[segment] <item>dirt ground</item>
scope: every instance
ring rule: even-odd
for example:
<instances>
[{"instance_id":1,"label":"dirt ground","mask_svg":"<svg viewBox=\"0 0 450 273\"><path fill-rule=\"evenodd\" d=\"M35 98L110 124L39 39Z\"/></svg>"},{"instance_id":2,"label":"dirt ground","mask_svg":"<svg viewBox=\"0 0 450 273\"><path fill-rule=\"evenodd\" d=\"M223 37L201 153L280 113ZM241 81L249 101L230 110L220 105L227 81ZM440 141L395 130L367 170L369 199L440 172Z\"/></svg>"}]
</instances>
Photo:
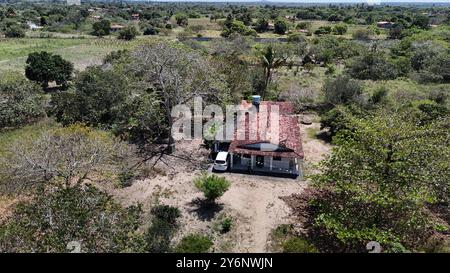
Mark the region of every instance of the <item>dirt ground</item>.
<instances>
[{"instance_id":1,"label":"dirt ground","mask_svg":"<svg viewBox=\"0 0 450 273\"><path fill-rule=\"evenodd\" d=\"M123 205L142 203L146 222L150 219L149 212L152 206L156 204L165 204L178 207L182 213L180 221L180 230L175 239L175 243L184 236L191 233L198 233L205 234L214 239L214 252L265 252L270 251L270 234L273 229L282 224L289 224L291 220L290 209L281 198L305 190L308 184L308 180L230 173L217 173L228 179L231 183L230 189L218 200L217 205L207 208L201 203L202 195L193 185L193 180L204 172L210 172L211 164L208 160L208 151L202 146L200 141L186 141L177 143L176 152L170 156L164 156L151 170L149 178L136 181L130 186L125 188L118 188L110 184L98 185L110 193ZM301 124L301 134L305 156L304 165L306 176L314 170L314 164L320 161L330 150L330 145L316 138L311 132L318 132L320 127L316 117L312 116L313 123L309 125ZM0 215L6 216L15 200L7 198L0 198ZM220 231L220 223L226 218L230 218L232 222L232 229L223 235Z\"/></svg>"},{"instance_id":2,"label":"dirt ground","mask_svg":"<svg viewBox=\"0 0 450 273\"><path fill-rule=\"evenodd\" d=\"M194 186L192 181L208 168L207 157L208 151L200 147L201 143L197 141L177 143L175 155L164 157L164 161L156 164L157 174L151 178L137 181L131 186L123 189L111 188L110 192L124 205L130 205L138 202L142 204L144 211L148 214L149 209L155 204L159 203L178 207L182 211L181 224L181 229L174 241L190 233L208 234L215 241L214 252L265 252L269 250L271 231L279 225L290 223L290 208L279 198L303 191L308 185L307 180L231 173L218 173L231 181L231 187L218 201L216 206L205 209L201 202L203 196ZM311 137L307 129L318 131L320 126L316 121L309 125L301 125L301 134L305 156L304 166L312 166L323 158L330 150L330 146L321 140ZM233 223L231 231L225 234L220 233L220 222L226 218L231 218ZM193 162L187 162L180 157L193 158Z\"/></svg>"}]
</instances>

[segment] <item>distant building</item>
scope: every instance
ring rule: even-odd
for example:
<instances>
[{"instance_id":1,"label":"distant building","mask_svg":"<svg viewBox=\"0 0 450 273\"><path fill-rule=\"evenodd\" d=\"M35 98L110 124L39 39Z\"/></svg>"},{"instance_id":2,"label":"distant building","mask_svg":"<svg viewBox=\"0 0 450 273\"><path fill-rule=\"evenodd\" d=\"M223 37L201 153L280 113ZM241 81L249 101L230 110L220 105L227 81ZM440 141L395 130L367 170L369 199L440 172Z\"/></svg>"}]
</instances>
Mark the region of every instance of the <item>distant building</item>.
<instances>
[{"instance_id":1,"label":"distant building","mask_svg":"<svg viewBox=\"0 0 450 273\"><path fill-rule=\"evenodd\" d=\"M111 31L114 32L122 30L124 27L123 25L117 24L112 24L110 28Z\"/></svg>"},{"instance_id":2,"label":"distant building","mask_svg":"<svg viewBox=\"0 0 450 273\"><path fill-rule=\"evenodd\" d=\"M29 28L29 29L34 30L42 29L43 28L42 26L38 26L38 25L32 22L27 22L27 24Z\"/></svg>"},{"instance_id":3,"label":"distant building","mask_svg":"<svg viewBox=\"0 0 450 273\"><path fill-rule=\"evenodd\" d=\"M387 21L379 21L381 22L377 22L377 27L387 29L389 29L393 27L394 23Z\"/></svg>"},{"instance_id":4,"label":"distant building","mask_svg":"<svg viewBox=\"0 0 450 273\"><path fill-rule=\"evenodd\" d=\"M66 0L67 5L81 5L81 0Z\"/></svg>"},{"instance_id":5,"label":"distant building","mask_svg":"<svg viewBox=\"0 0 450 273\"><path fill-rule=\"evenodd\" d=\"M133 20L137 20L135 21L139 20L140 16L138 13L133 14L131 15L132 19Z\"/></svg>"}]
</instances>

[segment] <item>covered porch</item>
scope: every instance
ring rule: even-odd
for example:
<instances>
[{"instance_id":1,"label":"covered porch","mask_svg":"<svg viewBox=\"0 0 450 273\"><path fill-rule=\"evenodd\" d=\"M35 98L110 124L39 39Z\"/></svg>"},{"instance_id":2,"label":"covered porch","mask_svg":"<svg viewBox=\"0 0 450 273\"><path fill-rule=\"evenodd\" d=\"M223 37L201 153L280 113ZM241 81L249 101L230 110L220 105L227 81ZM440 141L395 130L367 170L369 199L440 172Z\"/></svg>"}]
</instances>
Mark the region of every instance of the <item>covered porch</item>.
<instances>
[{"instance_id":1,"label":"covered porch","mask_svg":"<svg viewBox=\"0 0 450 273\"><path fill-rule=\"evenodd\" d=\"M258 155L250 154L230 153L230 171L240 172L259 173L276 174L293 176L297 176L301 175L299 171L299 164L301 160L299 158L283 157L276 156Z\"/></svg>"}]
</instances>

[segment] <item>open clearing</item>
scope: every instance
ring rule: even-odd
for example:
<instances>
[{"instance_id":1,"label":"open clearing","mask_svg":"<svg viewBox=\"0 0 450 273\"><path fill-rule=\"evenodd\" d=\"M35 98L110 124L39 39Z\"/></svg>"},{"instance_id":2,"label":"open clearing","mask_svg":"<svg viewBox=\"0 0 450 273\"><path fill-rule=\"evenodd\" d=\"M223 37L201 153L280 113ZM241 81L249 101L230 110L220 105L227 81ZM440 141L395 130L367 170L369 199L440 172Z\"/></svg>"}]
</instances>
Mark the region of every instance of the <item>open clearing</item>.
<instances>
[{"instance_id":1,"label":"open clearing","mask_svg":"<svg viewBox=\"0 0 450 273\"><path fill-rule=\"evenodd\" d=\"M176 241L188 233L200 233L209 235L215 242L214 252L267 252L270 244L269 239L271 231L279 225L290 223L290 209L280 197L302 192L308 185L307 180L231 173L219 173L227 178L231 183L231 187L218 201L216 206L205 208L202 204L202 194L193 186L193 180L201 174L208 167L207 158L208 151L200 147L201 142L190 142L178 143L177 150L173 156L165 156L163 161L156 164L156 172L154 177L137 181L130 187L119 189L108 186L107 190L111 193L124 205L130 205L138 202L142 204L147 216L150 209L154 204L159 203L178 207L182 211L181 224L181 229L174 241ZM330 150L329 144L311 137L306 132L306 128L314 128L318 130L320 126L316 121L309 125L301 125L303 144L305 155L305 164L315 164ZM220 222L226 218L230 218L234 221L231 231L225 234L220 233ZM197 160L193 162L185 162L177 158L187 154ZM172 169L167 166L177 166Z\"/></svg>"}]
</instances>

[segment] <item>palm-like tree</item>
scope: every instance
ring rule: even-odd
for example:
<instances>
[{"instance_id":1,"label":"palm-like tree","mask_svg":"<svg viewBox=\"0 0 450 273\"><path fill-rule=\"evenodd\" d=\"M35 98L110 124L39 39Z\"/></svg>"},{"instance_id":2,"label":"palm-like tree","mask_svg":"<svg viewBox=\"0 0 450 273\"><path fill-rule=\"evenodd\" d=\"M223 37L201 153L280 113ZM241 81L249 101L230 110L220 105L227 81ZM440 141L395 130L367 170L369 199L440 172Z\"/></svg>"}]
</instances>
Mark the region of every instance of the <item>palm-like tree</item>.
<instances>
[{"instance_id":1,"label":"palm-like tree","mask_svg":"<svg viewBox=\"0 0 450 273\"><path fill-rule=\"evenodd\" d=\"M262 95L262 99L266 98L265 97L266 92L271 81L273 70L278 68L284 64L285 63L285 59L275 57L275 52L272 45L270 45L261 50L260 53L260 59L262 67L263 65L265 76L264 89Z\"/></svg>"}]
</instances>

